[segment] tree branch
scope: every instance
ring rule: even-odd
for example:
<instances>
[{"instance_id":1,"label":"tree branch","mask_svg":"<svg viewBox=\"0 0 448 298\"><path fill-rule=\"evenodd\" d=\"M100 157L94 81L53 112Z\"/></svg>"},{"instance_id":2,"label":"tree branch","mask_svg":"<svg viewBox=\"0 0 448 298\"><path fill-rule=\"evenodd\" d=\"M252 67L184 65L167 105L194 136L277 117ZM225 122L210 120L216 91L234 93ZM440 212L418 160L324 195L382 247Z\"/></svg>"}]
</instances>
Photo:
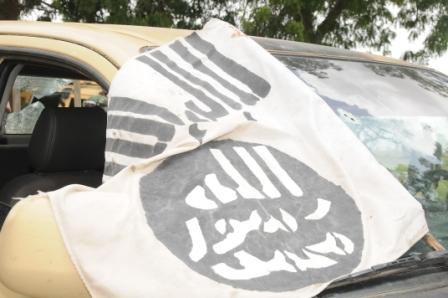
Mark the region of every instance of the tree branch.
<instances>
[{"instance_id":1,"label":"tree branch","mask_svg":"<svg viewBox=\"0 0 448 298\"><path fill-rule=\"evenodd\" d=\"M307 9L306 9L302 6L300 10L300 14L304 28L304 34L305 42L314 42L314 37L313 18L313 14Z\"/></svg>"},{"instance_id":2,"label":"tree branch","mask_svg":"<svg viewBox=\"0 0 448 298\"><path fill-rule=\"evenodd\" d=\"M51 4L44 1L40 1L40 4L42 4L47 7L49 8L53 8L55 7Z\"/></svg>"},{"instance_id":3,"label":"tree branch","mask_svg":"<svg viewBox=\"0 0 448 298\"><path fill-rule=\"evenodd\" d=\"M332 31L337 23L337 20L341 14L345 7L346 1L344 0L336 0L334 5L330 8L328 13L326 17L317 28L316 31L315 38L314 42L318 42L321 43L323 38L325 34L331 31Z\"/></svg>"}]
</instances>

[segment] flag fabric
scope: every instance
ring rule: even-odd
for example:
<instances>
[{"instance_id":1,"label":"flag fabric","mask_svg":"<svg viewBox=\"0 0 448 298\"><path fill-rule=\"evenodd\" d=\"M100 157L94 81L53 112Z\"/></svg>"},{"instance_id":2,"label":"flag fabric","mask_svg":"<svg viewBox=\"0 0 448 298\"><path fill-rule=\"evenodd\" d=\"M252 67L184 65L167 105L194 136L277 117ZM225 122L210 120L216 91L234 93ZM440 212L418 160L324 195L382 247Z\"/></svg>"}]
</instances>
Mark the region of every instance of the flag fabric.
<instances>
[{"instance_id":1,"label":"flag fabric","mask_svg":"<svg viewBox=\"0 0 448 298\"><path fill-rule=\"evenodd\" d=\"M48 194L67 249L92 297L308 297L317 294L336 278L397 259L428 231L422 207L355 137L319 96L263 48L229 24L213 19L200 31L135 57L119 70L110 88L105 159L104 184L96 189L72 185Z\"/></svg>"}]
</instances>

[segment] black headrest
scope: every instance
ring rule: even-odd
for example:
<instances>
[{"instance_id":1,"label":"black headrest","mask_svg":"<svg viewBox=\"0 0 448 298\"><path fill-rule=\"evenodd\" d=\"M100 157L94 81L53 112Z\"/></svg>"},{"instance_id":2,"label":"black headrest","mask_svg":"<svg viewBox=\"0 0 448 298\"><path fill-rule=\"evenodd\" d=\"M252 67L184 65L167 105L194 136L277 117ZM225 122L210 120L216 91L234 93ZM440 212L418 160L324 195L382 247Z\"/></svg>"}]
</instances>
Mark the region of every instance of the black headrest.
<instances>
[{"instance_id":1,"label":"black headrest","mask_svg":"<svg viewBox=\"0 0 448 298\"><path fill-rule=\"evenodd\" d=\"M29 153L31 164L36 171L45 172L50 172L88 170L101 170L104 165L104 153L106 134L106 113L100 108L47 108L43 110L35 126L30 142L29 149Z\"/></svg>"},{"instance_id":2,"label":"black headrest","mask_svg":"<svg viewBox=\"0 0 448 298\"><path fill-rule=\"evenodd\" d=\"M58 107L58 106L61 102L62 97L63 93L61 92L54 92L53 94L47 95L42 97L38 99L33 99L33 102L40 101L46 108L51 107Z\"/></svg>"}]
</instances>

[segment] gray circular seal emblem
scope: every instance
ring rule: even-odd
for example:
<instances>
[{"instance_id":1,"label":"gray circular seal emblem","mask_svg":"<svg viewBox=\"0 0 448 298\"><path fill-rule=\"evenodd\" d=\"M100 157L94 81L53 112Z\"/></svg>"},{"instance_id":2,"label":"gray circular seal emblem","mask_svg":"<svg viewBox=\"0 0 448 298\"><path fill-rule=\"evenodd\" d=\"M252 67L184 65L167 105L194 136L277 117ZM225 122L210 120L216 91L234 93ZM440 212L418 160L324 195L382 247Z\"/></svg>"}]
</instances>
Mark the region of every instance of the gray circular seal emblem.
<instances>
[{"instance_id":1,"label":"gray circular seal emblem","mask_svg":"<svg viewBox=\"0 0 448 298\"><path fill-rule=\"evenodd\" d=\"M269 146L229 140L211 142L191 151L168 158L153 172L143 177L140 182L140 192L148 223L157 238L176 256L193 270L216 281L241 289L278 292L298 289L312 284L325 282L351 272L360 262L363 246L363 232L360 212L353 200L343 189L320 176L302 162Z\"/></svg>"}]
</instances>

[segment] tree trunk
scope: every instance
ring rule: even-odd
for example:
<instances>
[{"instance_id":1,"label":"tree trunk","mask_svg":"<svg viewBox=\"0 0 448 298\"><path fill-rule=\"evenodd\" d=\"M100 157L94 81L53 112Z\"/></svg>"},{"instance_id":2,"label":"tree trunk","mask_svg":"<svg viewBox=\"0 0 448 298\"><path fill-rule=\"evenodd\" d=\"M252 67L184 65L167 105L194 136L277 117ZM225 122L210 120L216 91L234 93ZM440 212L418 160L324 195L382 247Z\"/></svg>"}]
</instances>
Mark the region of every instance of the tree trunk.
<instances>
[{"instance_id":1,"label":"tree trunk","mask_svg":"<svg viewBox=\"0 0 448 298\"><path fill-rule=\"evenodd\" d=\"M304 27L304 42L315 42L315 31L313 23L314 19L313 18L313 13L302 7L300 14L302 19L302 23Z\"/></svg>"},{"instance_id":2,"label":"tree trunk","mask_svg":"<svg viewBox=\"0 0 448 298\"><path fill-rule=\"evenodd\" d=\"M0 20L16 20L18 19L20 15L20 11L19 0L0 0Z\"/></svg>"},{"instance_id":3,"label":"tree trunk","mask_svg":"<svg viewBox=\"0 0 448 298\"><path fill-rule=\"evenodd\" d=\"M347 3L347 1L341 0L336 0L334 5L330 9L326 17L322 22L322 23L317 26L316 33L314 37L316 39L312 42L321 44L325 35L330 32L334 30L337 25L337 21L345 7Z\"/></svg>"}]
</instances>

